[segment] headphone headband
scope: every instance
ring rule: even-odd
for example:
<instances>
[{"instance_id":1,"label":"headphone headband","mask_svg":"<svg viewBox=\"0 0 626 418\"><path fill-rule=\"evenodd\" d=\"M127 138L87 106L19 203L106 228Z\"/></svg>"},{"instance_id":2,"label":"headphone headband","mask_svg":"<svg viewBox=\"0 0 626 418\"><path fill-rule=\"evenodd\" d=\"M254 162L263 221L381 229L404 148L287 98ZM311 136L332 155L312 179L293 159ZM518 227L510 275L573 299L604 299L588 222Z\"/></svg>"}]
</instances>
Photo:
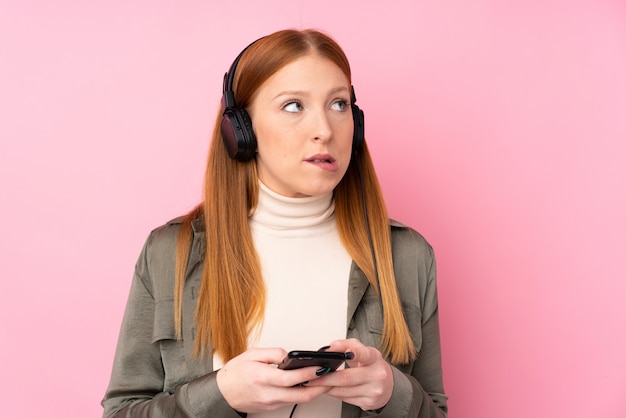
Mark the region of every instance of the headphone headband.
<instances>
[{"instance_id":1,"label":"headphone headband","mask_svg":"<svg viewBox=\"0 0 626 418\"><path fill-rule=\"evenodd\" d=\"M233 89L235 71L240 60L244 53L253 45L264 37L258 39L251 43L242 50L233 62L230 67L227 73L224 74L223 87L222 109L223 113L226 108L235 108L236 106Z\"/></svg>"}]
</instances>

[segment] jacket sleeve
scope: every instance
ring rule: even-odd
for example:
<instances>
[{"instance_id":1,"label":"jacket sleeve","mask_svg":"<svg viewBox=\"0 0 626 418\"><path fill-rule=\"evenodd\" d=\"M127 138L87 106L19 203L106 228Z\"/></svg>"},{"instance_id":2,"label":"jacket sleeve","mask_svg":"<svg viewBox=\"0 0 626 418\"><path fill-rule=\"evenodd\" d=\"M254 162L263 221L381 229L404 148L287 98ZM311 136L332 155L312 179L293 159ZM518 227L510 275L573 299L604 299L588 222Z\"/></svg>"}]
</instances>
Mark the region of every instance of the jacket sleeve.
<instances>
[{"instance_id":1,"label":"jacket sleeve","mask_svg":"<svg viewBox=\"0 0 626 418\"><path fill-rule=\"evenodd\" d=\"M155 318L155 299L148 264L150 248L150 238L144 247L137 263L118 341L110 383L102 403L105 418L119 418L142 417L150 418L173 417L225 417L240 418L239 414L230 407L223 397L217 385L215 372L197 378L176 386L172 393L164 391L166 376L162 358L162 347L159 341L154 341L153 330Z\"/></svg>"},{"instance_id":2,"label":"jacket sleeve","mask_svg":"<svg viewBox=\"0 0 626 418\"><path fill-rule=\"evenodd\" d=\"M422 350L418 359L415 363L411 373L404 373L392 365L394 380L394 389L388 405L380 411L379 417L405 417L428 418L447 418L447 397L444 393L441 376L438 321L436 315L429 318L422 328Z\"/></svg>"}]
</instances>

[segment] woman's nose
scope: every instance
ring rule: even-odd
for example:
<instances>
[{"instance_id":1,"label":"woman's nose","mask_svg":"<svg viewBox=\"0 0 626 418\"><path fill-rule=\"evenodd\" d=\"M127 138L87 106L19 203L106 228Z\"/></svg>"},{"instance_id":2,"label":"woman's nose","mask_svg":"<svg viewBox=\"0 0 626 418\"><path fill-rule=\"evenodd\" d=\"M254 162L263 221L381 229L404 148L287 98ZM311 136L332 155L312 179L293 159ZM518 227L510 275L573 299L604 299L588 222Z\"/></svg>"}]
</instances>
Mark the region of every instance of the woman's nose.
<instances>
[{"instance_id":1,"label":"woman's nose","mask_svg":"<svg viewBox=\"0 0 626 418\"><path fill-rule=\"evenodd\" d=\"M324 110L319 110L313 117L313 127L312 125L313 138L317 141L324 141L329 140L332 136L332 128L328 116Z\"/></svg>"}]
</instances>

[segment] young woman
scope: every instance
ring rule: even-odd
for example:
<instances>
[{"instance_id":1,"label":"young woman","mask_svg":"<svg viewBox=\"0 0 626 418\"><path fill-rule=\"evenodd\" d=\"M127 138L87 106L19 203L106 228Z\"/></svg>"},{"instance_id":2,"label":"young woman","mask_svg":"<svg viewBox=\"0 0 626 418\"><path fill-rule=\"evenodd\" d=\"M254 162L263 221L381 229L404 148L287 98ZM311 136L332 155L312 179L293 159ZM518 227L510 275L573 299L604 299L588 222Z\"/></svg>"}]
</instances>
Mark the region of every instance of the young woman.
<instances>
[{"instance_id":1,"label":"young woman","mask_svg":"<svg viewBox=\"0 0 626 418\"><path fill-rule=\"evenodd\" d=\"M105 417L408 417L446 417L447 407L442 380L434 251L416 231L388 219L383 198L363 135L363 113L356 105L349 64L342 50L331 38L315 30L284 30L257 40L241 53L225 76L222 108L215 125L205 179L204 201L185 217L171 221L151 233L138 260L119 340L110 383L103 402ZM326 350L347 354L345 367L331 373L326 367L313 366L290 370L277 367L290 350L316 350L324 345Z\"/></svg>"}]
</instances>

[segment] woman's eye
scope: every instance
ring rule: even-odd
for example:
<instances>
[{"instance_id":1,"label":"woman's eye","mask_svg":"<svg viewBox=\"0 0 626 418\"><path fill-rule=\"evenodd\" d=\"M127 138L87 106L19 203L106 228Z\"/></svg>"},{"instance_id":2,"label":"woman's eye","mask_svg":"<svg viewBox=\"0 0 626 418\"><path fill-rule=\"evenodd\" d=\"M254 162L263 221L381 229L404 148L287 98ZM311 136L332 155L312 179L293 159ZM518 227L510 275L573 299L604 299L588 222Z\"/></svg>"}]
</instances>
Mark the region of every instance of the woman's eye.
<instances>
[{"instance_id":1,"label":"woman's eye","mask_svg":"<svg viewBox=\"0 0 626 418\"><path fill-rule=\"evenodd\" d=\"M333 102L332 107L335 110L341 111L345 111L346 110L348 105L348 101L343 99Z\"/></svg>"},{"instance_id":2,"label":"woman's eye","mask_svg":"<svg viewBox=\"0 0 626 418\"><path fill-rule=\"evenodd\" d=\"M291 102L287 103L283 106L283 110L290 112L298 112L303 110L303 108L302 104L296 101Z\"/></svg>"}]
</instances>

